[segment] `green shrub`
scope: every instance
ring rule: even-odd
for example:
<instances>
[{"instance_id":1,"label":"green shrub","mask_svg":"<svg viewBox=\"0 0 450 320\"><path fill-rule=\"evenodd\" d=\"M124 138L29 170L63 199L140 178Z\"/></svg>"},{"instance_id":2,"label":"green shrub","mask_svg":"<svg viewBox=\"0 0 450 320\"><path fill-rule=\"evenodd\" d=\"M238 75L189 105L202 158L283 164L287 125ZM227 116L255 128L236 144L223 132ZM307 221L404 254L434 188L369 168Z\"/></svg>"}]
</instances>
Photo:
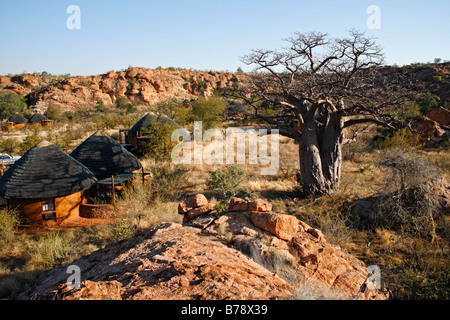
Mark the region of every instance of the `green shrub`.
<instances>
[{"instance_id":1,"label":"green shrub","mask_svg":"<svg viewBox=\"0 0 450 320\"><path fill-rule=\"evenodd\" d=\"M118 99L117 99L115 103L115 107L118 109L124 110L128 113L132 113L136 111L138 109L133 104L129 102L128 98L125 96L123 96Z\"/></svg>"},{"instance_id":2,"label":"green shrub","mask_svg":"<svg viewBox=\"0 0 450 320\"><path fill-rule=\"evenodd\" d=\"M35 134L27 136L19 146L20 149L22 154L29 150L29 149L33 147L41 141L41 139L36 135Z\"/></svg>"},{"instance_id":3,"label":"green shrub","mask_svg":"<svg viewBox=\"0 0 450 320\"><path fill-rule=\"evenodd\" d=\"M228 165L224 170L220 168L214 171L210 171L210 176L207 182L207 185L210 190L219 194L222 198L226 198L235 195L239 190L241 186L245 179L245 170L241 166L233 165Z\"/></svg>"},{"instance_id":4,"label":"green shrub","mask_svg":"<svg viewBox=\"0 0 450 320\"><path fill-rule=\"evenodd\" d=\"M422 95L417 102L420 106L420 111L421 109L422 114L426 115L429 111L437 107L438 107L438 103L439 97L436 96L429 92L426 92L428 93Z\"/></svg>"},{"instance_id":5,"label":"green shrub","mask_svg":"<svg viewBox=\"0 0 450 320\"><path fill-rule=\"evenodd\" d=\"M190 110L183 106L182 102L176 98L172 97L173 98L168 98L160 101L156 106L156 112L161 115L165 115L172 119L177 123L182 126L184 126L189 123Z\"/></svg>"},{"instance_id":6,"label":"green shrub","mask_svg":"<svg viewBox=\"0 0 450 320\"><path fill-rule=\"evenodd\" d=\"M105 112L107 109L105 105L104 104L103 100L99 99L97 101L96 110L100 112Z\"/></svg>"},{"instance_id":7,"label":"green shrub","mask_svg":"<svg viewBox=\"0 0 450 320\"><path fill-rule=\"evenodd\" d=\"M442 270L425 270L415 267L411 267L405 266L396 278L396 286L394 286L393 297L398 300L446 300L450 299L450 269Z\"/></svg>"},{"instance_id":8,"label":"green shrub","mask_svg":"<svg viewBox=\"0 0 450 320\"><path fill-rule=\"evenodd\" d=\"M11 155L14 155L19 153L20 152L19 147L21 143L19 139L15 138L7 138L5 139L0 141L0 153L7 153Z\"/></svg>"},{"instance_id":9,"label":"green shrub","mask_svg":"<svg viewBox=\"0 0 450 320\"><path fill-rule=\"evenodd\" d=\"M157 121L159 120L155 118L151 120L151 121L149 126L143 130L143 135L148 138L142 142L141 147L141 153L148 155L153 158L159 160L168 159L171 157L172 149L179 143L176 141L172 141L171 138L172 132L179 128L177 126L166 122Z\"/></svg>"},{"instance_id":10,"label":"green shrub","mask_svg":"<svg viewBox=\"0 0 450 320\"><path fill-rule=\"evenodd\" d=\"M1 94L0 97L0 119L6 119L16 113L21 113L27 108L27 104L25 102L24 98L23 98L15 93L8 93L6 94Z\"/></svg>"},{"instance_id":11,"label":"green shrub","mask_svg":"<svg viewBox=\"0 0 450 320\"><path fill-rule=\"evenodd\" d=\"M424 144L419 134L411 132L408 128L404 128L400 130L393 133L391 130L383 130L381 134L374 137L374 145L378 148L382 149L386 149L399 148L407 150L423 148Z\"/></svg>"},{"instance_id":12,"label":"green shrub","mask_svg":"<svg viewBox=\"0 0 450 320\"><path fill-rule=\"evenodd\" d=\"M133 237L134 233L134 228L124 219L121 220L121 221L113 226L112 233L112 239L113 241L117 241L127 239Z\"/></svg>"},{"instance_id":13,"label":"green shrub","mask_svg":"<svg viewBox=\"0 0 450 320\"><path fill-rule=\"evenodd\" d=\"M202 125L204 130L216 127L222 126L222 122L224 121L223 116L224 111L226 108L226 102L220 98L215 96L213 96L207 99L200 97L193 103L193 107L191 111L191 121L202 121Z\"/></svg>"}]
</instances>

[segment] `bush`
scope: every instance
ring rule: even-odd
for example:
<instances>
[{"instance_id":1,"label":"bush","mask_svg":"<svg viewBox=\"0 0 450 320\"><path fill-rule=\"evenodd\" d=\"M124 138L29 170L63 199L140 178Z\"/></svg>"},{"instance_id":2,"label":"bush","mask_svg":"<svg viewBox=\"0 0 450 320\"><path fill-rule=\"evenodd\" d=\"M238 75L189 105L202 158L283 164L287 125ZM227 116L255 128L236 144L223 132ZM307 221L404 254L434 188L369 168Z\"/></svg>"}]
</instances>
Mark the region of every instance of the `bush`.
<instances>
[{"instance_id":1,"label":"bush","mask_svg":"<svg viewBox=\"0 0 450 320\"><path fill-rule=\"evenodd\" d=\"M185 166L181 165L175 165L172 163L157 163L150 169L151 177L151 192L152 190L151 200L158 201L168 201L172 200L179 189L183 184L184 179L189 170Z\"/></svg>"},{"instance_id":2,"label":"bush","mask_svg":"<svg viewBox=\"0 0 450 320\"><path fill-rule=\"evenodd\" d=\"M8 94L4 94L0 95L0 119L6 119L16 113L22 113L24 109L28 108L25 102L24 98L23 98L15 93L6 93Z\"/></svg>"},{"instance_id":3,"label":"bush","mask_svg":"<svg viewBox=\"0 0 450 320\"><path fill-rule=\"evenodd\" d=\"M174 120L177 123L182 126L185 126L189 121L189 109L183 106L182 102L176 98L172 97L173 98L168 98L160 101L156 106L156 112L159 114L163 114Z\"/></svg>"},{"instance_id":4,"label":"bush","mask_svg":"<svg viewBox=\"0 0 450 320\"><path fill-rule=\"evenodd\" d=\"M226 103L220 98L215 96L213 96L208 99L201 97L196 100L193 104L193 107L191 111L191 117L192 121L202 121L202 125L204 130L216 127L222 126L223 118L223 114L226 107Z\"/></svg>"},{"instance_id":5,"label":"bush","mask_svg":"<svg viewBox=\"0 0 450 320\"><path fill-rule=\"evenodd\" d=\"M96 110L100 112L105 112L107 109L105 105L104 104L103 100L99 99L97 101Z\"/></svg>"},{"instance_id":6,"label":"bush","mask_svg":"<svg viewBox=\"0 0 450 320\"><path fill-rule=\"evenodd\" d=\"M436 236L436 227L435 220L439 203L437 195L432 192L426 183L439 176L439 172L431 163L414 152L397 149L387 151L383 154L379 162L380 165L385 167L388 171L386 175L388 177L386 190L393 187L393 191L386 194L377 206L376 224L394 230L399 230L402 235L413 235L425 238L429 236L434 240Z\"/></svg>"},{"instance_id":7,"label":"bush","mask_svg":"<svg viewBox=\"0 0 450 320\"><path fill-rule=\"evenodd\" d=\"M179 143L176 141L171 141L171 135L178 127L175 125L165 122L157 121L159 120L155 118L151 120L151 121L149 126L143 130L143 135L147 136L147 140L142 142L141 147L141 153L148 155L155 159L159 160L168 159L171 157L172 149Z\"/></svg>"},{"instance_id":8,"label":"bush","mask_svg":"<svg viewBox=\"0 0 450 320\"><path fill-rule=\"evenodd\" d=\"M437 107L438 107L438 103L439 97L436 96L429 92L427 93L422 95L417 102L419 104L421 112L425 115L431 110Z\"/></svg>"},{"instance_id":9,"label":"bush","mask_svg":"<svg viewBox=\"0 0 450 320\"><path fill-rule=\"evenodd\" d=\"M128 98L125 96L122 97L116 100L115 105L116 108L119 109L124 110L128 113L131 113L136 111L138 109L133 104L129 102Z\"/></svg>"},{"instance_id":10,"label":"bush","mask_svg":"<svg viewBox=\"0 0 450 320\"><path fill-rule=\"evenodd\" d=\"M2 246L12 241L14 237L14 233L20 222L18 215L15 211L7 210L8 209L4 209L0 210L0 243Z\"/></svg>"},{"instance_id":11,"label":"bush","mask_svg":"<svg viewBox=\"0 0 450 320\"><path fill-rule=\"evenodd\" d=\"M30 250L31 260L32 264L39 267L46 269L51 269L63 263L66 259L70 258L69 251L69 242L62 236L59 233L51 232L45 234L39 238L39 241L34 242Z\"/></svg>"},{"instance_id":12,"label":"bush","mask_svg":"<svg viewBox=\"0 0 450 320\"><path fill-rule=\"evenodd\" d=\"M225 170L219 168L219 169L210 172L210 176L207 182L207 185L210 191L217 192L223 198L227 198L235 195L239 190L241 186L245 179L245 172L243 168L239 166L235 165L226 166Z\"/></svg>"},{"instance_id":13,"label":"bush","mask_svg":"<svg viewBox=\"0 0 450 320\"><path fill-rule=\"evenodd\" d=\"M382 149L386 149L399 148L407 150L422 148L424 144L419 134L411 132L408 128L404 128L400 130L393 133L391 130L383 130L381 134L375 137L373 142L376 147Z\"/></svg>"},{"instance_id":14,"label":"bush","mask_svg":"<svg viewBox=\"0 0 450 320\"><path fill-rule=\"evenodd\" d=\"M380 157L378 163L390 171L387 175L388 179L387 184L395 189L404 189L422 184L434 178L439 176L439 172L437 168L430 163L426 158L420 156L416 152L399 148L393 148L380 154Z\"/></svg>"},{"instance_id":15,"label":"bush","mask_svg":"<svg viewBox=\"0 0 450 320\"><path fill-rule=\"evenodd\" d=\"M19 146L20 149L22 154L29 150L29 149L33 147L41 141L42 140L38 137L40 136L34 135L34 134L32 135L27 136Z\"/></svg>"},{"instance_id":16,"label":"bush","mask_svg":"<svg viewBox=\"0 0 450 320\"><path fill-rule=\"evenodd\" d=\"M404 268L400 273L397 280L397 285L399 288L393 292L395 299L408 300L448 300L450 297L450 269L439 271L429 270L425 271L418 268L411 267L410 269Z\"/></svg>"},{"instance_id":17,"label":"bush","mask_svg":"<svg viewBox=\"0 0 450 320\"><path fill-rule=\"evenodd\" d=\"M44 114L46 117L52 120L62 120L63 116L63 112L60 108L56 106L51 104L52 105L48 105L47 109Z\"/></svg>"},{"instance_id":18,"label":"bush","mask_svg":"<svg viewBox=\"0 0 450 320\"><path fill-rule=\"evenodd\" d=\"M133 237L135 233L134 227L130 225L126 220L122 219L121 221L113 226L112 233L112 239L113 241L117 241L127 239Z\"/></svg>"},{"instance_id":19,"label":"bush","mask_svg":"<svg viewBox=\"0 0 450 320\"><path fill-rule=\"evenodd\" d=\"M15 138L7 138L5 139L0 141L0 153L7 153L11 155L19 154L20 150L19 151L19 147L21 143L19 139Z\"/></svg>"}]
</instances>

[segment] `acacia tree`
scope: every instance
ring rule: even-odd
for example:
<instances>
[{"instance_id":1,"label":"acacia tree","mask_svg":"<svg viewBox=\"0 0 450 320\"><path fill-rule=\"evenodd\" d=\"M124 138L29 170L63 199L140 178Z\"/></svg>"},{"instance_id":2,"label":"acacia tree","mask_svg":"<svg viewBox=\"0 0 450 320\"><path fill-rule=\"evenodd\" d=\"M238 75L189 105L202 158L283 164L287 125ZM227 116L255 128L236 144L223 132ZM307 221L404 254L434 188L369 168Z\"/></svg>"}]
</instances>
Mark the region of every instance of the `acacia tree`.
<instances>
[{"instance_id":1,"label":"acacia tree","mask_svg":"<svg viewBox=\"0 0 450 320\"><path fill-rule=\"evenodd\" d=\"M363 123L372 123L392 128L395 118L393 110L410 98L411 91L406 84L409 78L404 70L383 67L384 57L381 47L371 38L355 30L350 30L348 38L330 39L326 33L315 32L305 33L297 33L285 40L288 45L282 51L255 49L241 59L245 64L255 66L258 72L246 77L242 84L233 90L235 97L241 98L252 107L252 116L280 130L280 134L295 139L299 145L301 184L305 192L316 195L329 194L338 191L342 161L342 148L345 141L343 129Z\"/></svg>"}]
</instances>

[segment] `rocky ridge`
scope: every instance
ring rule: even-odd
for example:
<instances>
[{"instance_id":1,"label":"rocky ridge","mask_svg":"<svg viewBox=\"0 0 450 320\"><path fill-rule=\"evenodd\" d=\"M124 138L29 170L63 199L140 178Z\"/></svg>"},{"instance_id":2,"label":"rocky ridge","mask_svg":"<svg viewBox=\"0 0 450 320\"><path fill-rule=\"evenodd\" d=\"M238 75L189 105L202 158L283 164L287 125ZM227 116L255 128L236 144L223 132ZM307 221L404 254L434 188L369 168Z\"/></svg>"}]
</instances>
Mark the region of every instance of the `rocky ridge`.
<instances>
[{"instance_id":1,"label":"rocky ridge","mask_svg":"<svg viewBox=\"0 0 450 320\"><path fill-rule=\"evenodd\" d=\"M364 263L339 248L328 243L321 232L292 216L274 213L271 204L262 200L240 199L231 199L226 213L219 214L214 206L202 195L196 195L180 203L179 211L184 217L184 224L164 223L155 228L144 230L135 237L115 243L71 263L80 268L80 287L74 289L68 286L68 266L63 266L43 274L31 289L21 294L18 299L132 299L136 300L151 299L205 299L209 300L224 299L281 299L292 298L298 283L310 283L325 290L335 293L337 297L347 299L386 299L387 295L366 285L370 276ZM296 280L287 282L282 275L287 269Z\"/></svg>"},{"instance_id":2,"label":"rocky ridge","mask_svg":"<svg viewBox=\"0 0 450 320\"><path fill-rule=\"evenodd\" d=\"M236 74L225 72L154 69L132 67L121 71L112 71L99 75L67 77L53 79L39 74L24 74L13 76L0 76L0 91L7 92L14 92L28 99L30 105L38 107L44 107L51 104L59 106L65 110L88 109L94 108L98 100L102 100L105 105L111 105L119 98L125 96L132 102L143 104L149 104L157 102L161 99L168 97L177 97L181 99L192 99L201 96L207 97L215 91L220 91L239 81Z\"/></svg>"}]
</instances>

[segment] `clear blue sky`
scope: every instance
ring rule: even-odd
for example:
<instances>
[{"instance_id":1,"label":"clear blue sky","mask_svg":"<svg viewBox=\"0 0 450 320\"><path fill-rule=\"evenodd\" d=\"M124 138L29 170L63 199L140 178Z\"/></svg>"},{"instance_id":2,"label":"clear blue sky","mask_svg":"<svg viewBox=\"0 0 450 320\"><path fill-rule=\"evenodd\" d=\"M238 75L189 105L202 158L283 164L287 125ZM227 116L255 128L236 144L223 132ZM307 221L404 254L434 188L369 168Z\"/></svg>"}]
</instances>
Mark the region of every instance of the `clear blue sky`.
<instances>
[{"instance_id":1,"label":"clear blue sky","mask_svg":"<svg viewBox=\"0 0 450 320\"><path fill-rule=\"evenodd\" d=\"M153 68L160 66L169 66L209 70L225 70L234 71L239 67L249 71L238 59L253 48L277 48L284 44L282 39L290 36L293 32L322 31L337 37L345 35L348 29L355 28L377 37L385 52L388 64L408 64L412 62L428 62L437 57L450 61L450 0L409 1L359 0L324 1L292 0L182 0L150 1L56 0L0 0L0 74L46 71L55 74L88 75L123 69L133 66ZM78 5L81 11L81 30L69 30L65 24L70 15L66 13L68 5ZM368 29L366 22L370 15L366 11L369 5L378 5L381 11L381 29Z\"/></svg>"}]
</instances>

